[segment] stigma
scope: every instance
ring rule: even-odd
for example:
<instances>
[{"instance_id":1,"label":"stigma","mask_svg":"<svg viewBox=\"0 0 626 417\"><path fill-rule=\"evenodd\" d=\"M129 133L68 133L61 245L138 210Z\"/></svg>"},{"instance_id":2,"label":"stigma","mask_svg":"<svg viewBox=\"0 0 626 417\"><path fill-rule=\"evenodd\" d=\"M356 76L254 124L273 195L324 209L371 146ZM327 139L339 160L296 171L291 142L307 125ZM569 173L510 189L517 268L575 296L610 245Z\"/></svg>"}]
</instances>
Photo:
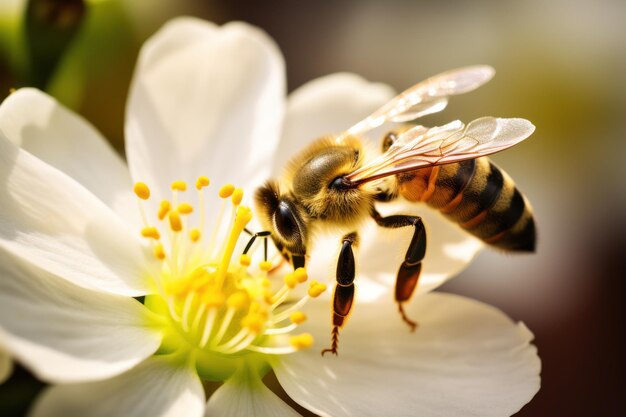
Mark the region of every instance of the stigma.
<instances>
[{"instance_id":1,"label":"stigma","mask_svg":"<svg viewBox=\"0 0 626 417\"><path fill-rule=\"evenodd\" d=\"M184 181L176 180L171 183L169 200L152 201L149 185L141 182L135 184L133 190L136 196L144 224L138 232L150 247L154 261L149 273L155 291L144 300L147 307L160 316L165 327L162 351L166 353L176 350L212 355L287 354L310 347L314 340L309 333L295 334L297 328L308 319L301 310L307 301L320 295L327 287L323 284L309 280L305 268L299 268L278 280L270 276L273 266L271 260L267 259L267 233L254 235L246 228L253 216L249 207L242 204L244 191L230 184L221 186L212 200L208 198L209 179L201 175L190 189ZM294 288L309 285L304 296L294 297ZM207 218L207 207L214 208L214 218ZM265 250L256 251L259 242L264 240Z\"/></svg>"}]
</instances>

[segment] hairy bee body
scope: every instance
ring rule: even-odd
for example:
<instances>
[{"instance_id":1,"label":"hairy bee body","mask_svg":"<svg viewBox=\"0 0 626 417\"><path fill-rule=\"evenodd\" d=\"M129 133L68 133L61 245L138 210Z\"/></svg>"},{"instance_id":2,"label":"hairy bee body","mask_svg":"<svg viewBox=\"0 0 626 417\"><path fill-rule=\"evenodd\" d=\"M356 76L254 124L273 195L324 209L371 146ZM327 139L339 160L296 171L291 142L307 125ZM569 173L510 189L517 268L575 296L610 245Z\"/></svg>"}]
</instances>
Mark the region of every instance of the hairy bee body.
<instances>
[{"instance_id":1,"label":"hairy bee body","mask_svg":"<svg viewBox=\"0 0 626 417\"><path fill-rule=\"evenodd\" d=\"M518 189L508 174L498 167L487 156L455 163L421 169L396 175L399 194L409 201L422 202L439 211L470 233L491 245L504 250L517 251L533 251L535 247L535 225L531 207L527 200Z\"/></svg>"}]
</instances>

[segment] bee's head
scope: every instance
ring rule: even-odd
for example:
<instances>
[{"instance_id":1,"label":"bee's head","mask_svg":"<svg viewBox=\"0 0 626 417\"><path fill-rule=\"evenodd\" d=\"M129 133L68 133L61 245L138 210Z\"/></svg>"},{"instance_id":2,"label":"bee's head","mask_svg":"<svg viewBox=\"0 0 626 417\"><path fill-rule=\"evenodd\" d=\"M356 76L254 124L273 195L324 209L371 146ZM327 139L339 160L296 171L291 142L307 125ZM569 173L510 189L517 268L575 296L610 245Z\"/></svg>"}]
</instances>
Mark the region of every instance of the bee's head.
<instances>
[{"instance_id":1,"label":"bee's head","mask_svg":"<svg viewBox=\"0 0 626 417\"><path fill-rule=\"evenodd\" d=\"M275 182L268 182L257 190L255 196L255 202L257 211L260 215L260 219L264 228L272 232L272 236L278 247L286 249L290 254L299 255L305 255L308 235L308 231L307 227L309 218L306 211L299 202L289 195L281 194L278 184Z\"/></svg>"}]
</instances>

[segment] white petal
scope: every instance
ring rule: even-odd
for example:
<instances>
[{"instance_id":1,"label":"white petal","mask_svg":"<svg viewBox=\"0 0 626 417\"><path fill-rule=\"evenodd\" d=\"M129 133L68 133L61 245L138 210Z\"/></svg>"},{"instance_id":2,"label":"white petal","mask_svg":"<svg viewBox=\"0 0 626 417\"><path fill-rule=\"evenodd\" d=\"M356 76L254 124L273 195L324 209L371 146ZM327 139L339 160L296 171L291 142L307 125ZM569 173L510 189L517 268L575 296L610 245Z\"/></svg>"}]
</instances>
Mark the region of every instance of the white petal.
<instances>
[{"instance_id":1,"label":"white petal","mask_svg":"<svg viewBox=\"0 0 626 417\"><path fill-rule=\"evenodd\" d=\"M436 211L423 204L417 204L406 202L389 205L379 204L378 209L386 215L395 214L407 214L420 216L426 228L427 236L427 250L423 263L423 267L415 295L422 294L431 291L466 268L471 261L483 247L482 242L463 230L459 226ZM384 229L371 222L367 229L362 231L362 242L359 255L361 274L391 289L394 287L398 269L403 261L414 231L413 226L400 229Z\"/></svg>"},{"instance_id":2,"label":"white petal","mask_svg":"<svg viewBox=\"0 0 626 417\"><path fill-rule=\"evenodd\" d=\"M389 86L378 83L371 83L356 75L344 73L338 73L314 80L300 87L289 96L282 137L273 162L274 174L279 173L287 161L310 142L322 136L343 132L359 121L367 116L394 96L394 91ZM373 138L379 139L374 133Z\"/></svg>"},{"instance_id":3,"label":"white petal","mask_svg":"<svg viewBox=\"0 0 626 417\"><path fill-rule=\"evenodd\" d=\"M0 132L0 216L0 247L80 286L98 290L135 296L145 294L147 288L145 270L148 261L142 248L139 233L132 230L109 208L83 187L66 175L9 142L4 135Z\"/></svg>"},{"instance_id":4,"label":"white petal","mask_svg":"<svg viewBox=\"0 0 626 417\"><path fill-rule=\"evenodd\" d=\"M138 225L139 215L132 190L130 175L126 165L96 129L79 116L62 106L54 99L41 91L31 88L23 88L9 95L0 106L0 128L11 141L74 179L112 208L123 218L132 220Z\"/></svg>"},{"instance_id":5,"label":"white petal","mask_svg":"<svg viewBox=\"0 0 626 417\"><path fill-rule=\"evenodd\" d=\"M131 370L112 379L97 382L56 386L45 391L35 405L30 417L110 417L114 416L135 417L201 417L204 410L204 394L202 386L194 370L172 364L168 358L160 357L153 357Z\"/></svg>"},{"instance_id":6,"label":"white petal","mask_svg":"<svg viewBox=\"0 0 626 417\"><path fill-rule=\"evenodd\" d=\"M133 298L106 294L85 290L4 253L0 252L0 334L3 345L20 361L43 380L55 382L69 382L100 379L116 375L134 366L156 351L161 341L161 335L151 327L147 309Z\"/></svg>"},{"instance_id":7,"label":"white petal","mask_svg":"<svg viewBox=\"0 0 626 417\"><path fill-rule=\"evenodd\" d=\"M283 60L273 41L258 29L242 23L231 23L221 27L194 18L179 18L169 22L143 46L132 85L127 110L127 154L133 178L137 181L141 180L165 192L173 180L181 179L193 183L199 175L208 175L219 187L226 181L241 185L249 183L251 177L260 182L269 172L269 161L277 144L283 114L285 81Z\"/></svg>"},{"instance_id":8,"label":"white petal","mask_svg":"<svg viewBox=\"0 0 626 417\"><path fill-rule=\"evenodd\" d=\"M205 415L207 417L236 417L243 416L252 417L256 416L261 417L271 416L276 417L294 417L299 415L275 394L265 386L254 370L244 367L223 384L209 399Z\"/></svg>"},{"instance_id":9,"label":"white petal","mask_svg":"<svg viewBox=\"0 0 626 417\"><path fill-rule=\"evenodd\" d=\"M4 350L0 347L0 384L5 381L11 376L13 368L13 363L11 358L9 354Z\"/></svg>"},{"instance_id":10,"label":"white petal","mask_svg":"<svg viewBox=\"0 0 626 417\"><path fill-rule=\"evenodd\" d=\"M397 315L393 304L378 303L355 305L355 311L340 335L339 356L320 356L318 349L328 341L330 324L319 316L329 316L327 305L316 304L308 314L313 319L302 329L312 332L316 339L315 349L276 359L273 366L280 383L288 394L301 405L324 416L473 416L489 417L511 415L532 399L540 386L540 361L532 344L532 335L522 323L515 324L499 310L476 301L448 294L431 293L415 299L408 309L408 314L420 323L416 333L410 333Z\"/></svg>"}]
</instances>

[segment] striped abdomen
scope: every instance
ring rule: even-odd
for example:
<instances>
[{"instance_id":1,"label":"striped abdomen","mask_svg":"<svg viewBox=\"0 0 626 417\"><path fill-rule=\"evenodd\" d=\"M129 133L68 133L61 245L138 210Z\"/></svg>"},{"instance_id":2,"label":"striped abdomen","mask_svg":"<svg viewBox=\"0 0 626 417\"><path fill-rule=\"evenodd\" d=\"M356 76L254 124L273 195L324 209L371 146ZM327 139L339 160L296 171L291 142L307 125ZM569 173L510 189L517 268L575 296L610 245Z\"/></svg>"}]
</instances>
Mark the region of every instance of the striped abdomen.
<instances>
[{"instance_id":1,"label":"striped abdomen","mask_svg":"<svg viewBox=\"0 0 626 417\"><path fill-rule=\"evenodd\" d=\"M485 242L502 249L516 251L534 251L536 237L534 220L530 205L507 174L487 158L476 159L424 169L398 175L399 193L410 201L421 201L438 210L465 229Z\"/></svg>"}]
</instances>

